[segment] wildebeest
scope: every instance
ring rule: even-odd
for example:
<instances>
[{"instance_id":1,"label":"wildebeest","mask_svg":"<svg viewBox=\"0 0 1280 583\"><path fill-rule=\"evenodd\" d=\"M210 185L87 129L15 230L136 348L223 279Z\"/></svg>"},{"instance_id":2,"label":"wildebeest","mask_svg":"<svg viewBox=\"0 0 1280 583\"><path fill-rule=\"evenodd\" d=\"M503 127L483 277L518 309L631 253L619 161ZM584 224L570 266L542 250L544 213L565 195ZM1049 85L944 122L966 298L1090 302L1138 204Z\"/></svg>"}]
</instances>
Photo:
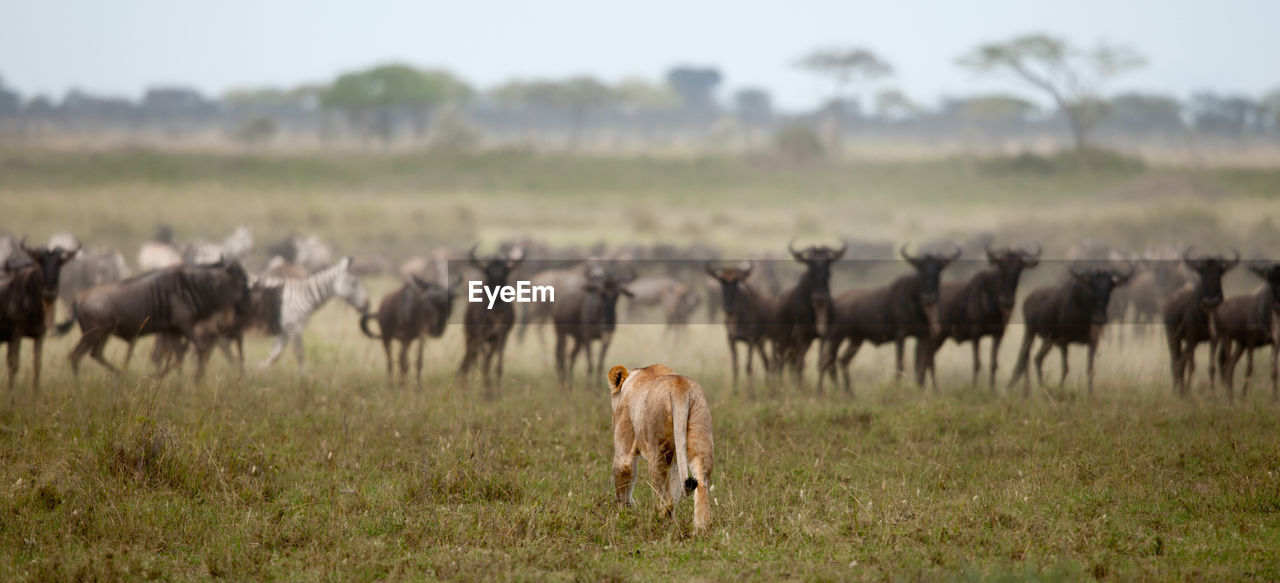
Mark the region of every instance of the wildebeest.
<instances>
[{"instance_id":1,"label":"wildebeest","mask_svg":"<svg viewBox=\"0 0 1280 583\"><path fill-rule=\"evenodd\" d=\"M499 295L491 306L486 302L468 302L464 315L465 353L457 373L458 377L464 380L478 359L482 359L481 369L485 386L493 389L501 380L506 341L515 323L515 312L513 304ZM517 247L505 256L497 255L483 260L477 257L475 245L468 251L468 260L481 274L486 289L497 290L509 284L509 277L523 260L523 252ZM490 381L491 365L496 380Z\"/></svg>"},{"instance_id":2,"label":"wildebeest","mask_svg":"<svg viewBox=\"0 0 1280 583\"><path fill-rule=\"evenodd\" d=\"M1247 357L1245 376L1242 386L1242 396L1247 396L1248 385L1253 372L1253 350L1263 346L1271 345L1271 365L1270 374L1273 399L1280 399L1280 368L1280 343L1275 342L1280 326L1280 265L1269 263L1264 265L1250 265L1249 270L1263 279L1264 283L1256 292L1227 299L1217 308L1214 314L1219 346L1217 355L1221 369L1221 374L1229 398L1233 398L1233 380L1235 367L1242 355Z\"/></svg>"},{"instance_id":3,"label":"wildebeest","mask_svg":"<svg viewBox=\"0 0 1280 583\"><path fill-rule=\"evenodd\" d=\"M586 282L585 270L596 268L601 265L600 260L596 258L592 258L585 262L568 267L553 269L546 269L532 275L529 280L531 286L548 286L560 292L569 292L580 289ZM522 342L530 324L541 324L551 319L553 304L534 302L525 304L521 310L519 327L517 331L517 338Z\"/></svg>"},{"instance_id":4,"label":"wildebeest","mask_svg":"<svg viewBox=\"0 0 1280 583\"><path fill-rule=\"evenodd\" d=\"M124 365L130 360L136 340L143 335L164 334L180 336L197 347L198 353L204 349L203 340L195 332L198 323L227 308L241 305L248 300L248 276L237 261L226 265L212 266L178 266L155 271L93 288L82 293L72 305L73 319L59 325L60 333L69 330L73 321L79 323L82 335L69 357L73 372L78 374L80 361L86 353L116 374L121 370L106 360L102 352L106 342L113 334L129 343ZM204 362L199 362L196 376L202 375Z\"/></svg>"},{"instance_id":5,"label":"wildebeest","mask_svg":"<svg viewBox=\"0 0 1280 583\"><path fill-rule=\"evenodd\" d=\"M336 263L305 278L260 279L258 285L283 288L281 293L279 332L268 357L259 365L265 368L274 363L282 354L286 344L292 344L298 365L303 367L304 361L303 332L311 314L322 306L331 298L337 295L362 314L368 311L369 300L367 290L351 270L351 257L345 257Z\"/></svg>"},{"instance_id":6,"label":"wildebeest","mask_svg":"<svg viewBox=\"0 0 1280 583\"><path fill-rule=\"evenodd\" d=\"M383 297L376 312L366 313L360 318L360 326L363 333L370 338L381 340L385 351L388 383L394 382L391 346L393 341L398 340L401 344L399 358L401 383L407 382L409 349L414 342L418 343L416 361L416 384L421 387L424 348L427 336L438 338L444 333L448 319L451 313L454 294L453 288L412 276L405 284ZM367 327L370 320L378 321L379 333L375 334Z\"/></svg>"},{"instance_id":7,"label":"wildebeest","mask_svg":"<svg viewBox=\"0 0 1280 583\"><path fill-rule=\"evenodd\" d=\"M973 357L973 386L977 385L981 368L980 349L981 338L992 336L990 355L990 388L994 391L996 386L997 356L1003 335L1014 309L1020 277L1023 270L1038 266L1041 249L1033 253L1010 249L993 251L986 247L985 252L990 267L976 273L963 282L952 282L940 285L937 316L940 332L933 340L930 353L924 363L926 374L932 374L936 387L936 374L933 356L948 337L959 344L971 341Z\"/></svg>"},{"instance_id":8,"label":"wildebeest","mask_svg":"<svg viewBox=\"0 0 1280 583\"><path fill-rule=\"evenodd\" d=\"M819 390L825 373L835 382L837 353L844 342L848 340L849 346L839 357L839 368L846 391L852 391L848 367L864 341L877 345L892 341L895 345L896 378L900 379L904 372L904 351L906 338L913 338L928 347L930 337L939 334L938 307L941 272L961 254L957 247L951 254L931 253L911 255L904 244L899 253L911 266L914 272L899 277L883 288L849 290L834 300L832 324L824 337L819 374ZM929 354L927 350L918 350L915 368L917 384L923 384L924 364L920 356Z\"/></svg>"},{"instance_id":9,"label":"wildebeest","mask_svg":"<svg viewBox=\"0 0 1280 583\"><path fill-rule=\"evenodd\" d=\"M780 372L788 363L792 367L797 384L801 383L805 357L813 341L825 335L831 318L831 297L829 285L832 264L844 255L846 248L843 244L838 250L825 246L812 246L802 251L796 251L790 242L787 247L794 260L804 264L806 269L796 284L778 295L778 322L780 327L774 340L777 368Z\"/></svg>"},{"instance_id":10,"label":"wildebeest","mask_svg":"<svg viewBox=\"0 0 1280 583\"><path fill-rule=\"evenodd\" d=\"M658 276L640 277L626 285L631 294L630 298L628 314L632 320L641 307L661 307L668 328L689 323L688 319L701 301L697 293L687 284L671 276Z\"/></svg>"},{"instance_id":11,"label":"wildebeest","mask_svg":"<svg viewBox=\"0 0 1280 583\"><path fill-rule=\"evenodd\" d=\"M572 387L572 371L580 350L585 350L588 376L593 379L603 374L603 362L617 324L616 305L620 296L632 296L626 285L635 279L634 270L620 276L608 265L595 265L587 270L585 283L578 290L564 290L553 304L552 313L556 335L555 356L556 367L562 384ZM593 361L591 346L592 341L598 341L600 346L597 360ZM573 339L573 350L566 356L567 340Z\"/></svg>"},{"instance_id":12,"label":"wildebeest","mask_svg":"<svg viewBox=\"0 0 1280 583\"><path fill-rule=\"evenodd\" d=\"M216 346L220 348L225 358L242 372L244 363L243 339L245 332L253 329L269 335L280 334L280 311L283 287L265 287L251 282L247 302L223 309L196 324L195 334L201 340L196 343L198 361L207 363L210 351ZM180 369L189 345L184 337L178 335L158 334L151 357L157 370L165 371L174 366ZM231 349L234 344L235 350L234 356Z\"/></svg>"},{"instance_id":13,"label":"wildebeest","mask_svg":"<svg viewBox=\"0 0 1280 583\"><path fill-rule=\"evenodd\" d=\"M24 338L31 338L33 342L33 365L32 382L35 390L39 389L43 343L46 332L53 325L61 268L75 256L79 248L70 249L37 247L31 248L25 246L25 238L17 245L31 260L30 264L7 272L0 281L0 343L8 342L7 364L10 395L12 401L15 378L18 370L21 344Z\"/></svg>"},{"instance_id":14,"label":"wildebeest","mask_svg":"<svg viewBox=\"0 0 1280 583\"><path fill-rule=\"evenodd\" d=\"M1008 386L1012 388L1020 378L1024 379L1024 397L1031 393L1028 366L1032 345L1036 337L1042 337L1042 344L1035 357L1036 374L1039 384L1043 385L1043 361L1049 351L1056 345L1060 350L1062 362L1062 376L1059 384L1064 383L1068 372L1068 345L1073 344L1087 344L1087 373L1088 393L1092 394L1096 350L1108 318L1108 306L1113 290L1128 283L1135 273L1132 265L1124 275L1111 268L1069 269L1069 278L1061 285L1040 287L1032 291L1023 302L1025 333L1016 364Z\"/></svg>"},{"instance_id":15,"label":"wildebeest","mask_svg":"<svg viewBox=\"0 0 1280 583\"><path fill-rule=\"evenodd\" d=\"M776 332L778 313L776 300L755 290L748 282L755 266L750 261L741 267L729 267L716 269L708 262L705 268L708 275L720 284L727 337L730 353L734 387L738 380L738 362L737 343L744 343L747 349L745 369L749 379L752 372L753 351L758 352L765 370L769 370L770 362L767 350L770 334Z\"/></svg>"},{"instance_id":16,"label":"wildebeest","mask_svg":"<svg viewBox=\"0 0 1280 583\"><path fill-rule=\"evenodd\" d=\"M1215 379L1215 356L1217 340L1213 322L1214 311L1223 301L1221 282L1222 276L1239 262L1240 256L1237 250L1234 259L1228 260L1220 256L1192 257L1190 248L1183 255L1183 262L1199 276L1196 282L1187 284L1172 295L1165 303L1162 309L1175 394L1186 395L1187 385L1194 372L1194 351L1201 342L1209 342L1209 387L1213 390Z\"/></svg>"}]
</instances>

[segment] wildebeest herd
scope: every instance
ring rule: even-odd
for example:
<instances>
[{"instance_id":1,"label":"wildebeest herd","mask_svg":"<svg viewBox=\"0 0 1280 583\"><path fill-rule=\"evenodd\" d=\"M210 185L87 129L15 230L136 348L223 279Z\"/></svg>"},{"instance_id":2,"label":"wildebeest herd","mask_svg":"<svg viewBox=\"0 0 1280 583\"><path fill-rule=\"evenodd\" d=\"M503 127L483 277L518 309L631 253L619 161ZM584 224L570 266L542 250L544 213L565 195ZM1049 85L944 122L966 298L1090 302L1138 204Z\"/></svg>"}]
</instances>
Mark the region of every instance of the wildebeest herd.
<instances>
[{"instance_id":1,"label":"wildebeest herd","mask_svg":"<svg viewBox=\"0 0 1280 583\"><path fill-rule=\"evenodd\" d=\"M200 378L215 347L242 370L244 332L257 329L277 338L263 365L267 367L291 346L299 365L304 364L303 331L312 313L336 295L360 313L359 329L385 347L388 380L395 380L393 342L399 341L399 380L407 382L410 352L417 341L415 379L421 383L425 339L443 336L464 282L475 281L495 290L522 280L555 288L554 302L521 306L505 295L485 302L468 301L462 314L466 350L456 374L465 383L477 367L487 388L499 385L510 333L550 320L555 336L554 363L562 384L571 385L576 358L584 351L590 379L602 377L607 351L619 327L619 301L632 301L630 315L640 306L658 307L675 334L704 302L725 325L734 386L739 383L739 347L745 347L745 373L750 380L757 356L764 374L802 384L807 353L817 344L817 389L830 380L851 393L850 366L863 343L895 345L895 374L905 376L906 339L915 339L914 378L918 385L936 385L935 355L948 339L973 346L972 383L978 385L982 371L981 339L990 337L988 386L997 389L997 352L1014 314L1022 274L1041 263L1042 249L992 248L990 239L981 242L986 266L946 282L947 269L963 256L960 245L914 253L904 244L897 252L909 268L885 286L832 293L832 278L840 272L860 278L865 271L857 242L785 249L802 273L788 286L778 278L776 254L761 253L754 260L732 261L701 245L679 252L669 246L602 248L558 255L534 240L508 241L490 256L444 248L404 263L401 287L387 294L374 310L359 276L369 263L346 257L334 261L328 247L313 237L291 237L272 247L267 269L252 274L243 265L253 241L247 229L239 229L221 243L192 243L180 249L164 229L138 253L139 274L131 276L118 251L84 249L76 238L63 234L38 247L8 240L0 280L0 343L7 343L11 400L23 337L33 340L32 385L38 390L44 337L79 327L81 336L68 357L74 373L86 354L115 373L128 364L140 336L156 336L152 357L159 377L180 366L190 348L196 355L195 378ZM1135 323L1163 317L1174 391L1186 395L1197 345L1208 342L1210 388L1219 368L1230 397L1236 362L1246 357L1246 382L1253 369L1253 349L1272 346L1272 394L1277 396L1277 335L1280 331L1280 266L1264 260L1247 265L1263 284L1255 293L1224 299L1222 277L1240 262L1240 256L1201 255L1189 248L1154 259L1107 258L1102 261L1067 261L1059 283L1029 291L1021 304L1025 332L1008 386L1030 391L1031 364L1043 385L1043 360L1057 346L1066 380L1068 345L1087 346L1087 387L1092 392L1094 362L1104 327L1132 309ZM123 366L109 363L102 350L112 336L129 343ZM71 316L55 325L58 298L64 301Z\"/></svg>"}]
</instances>

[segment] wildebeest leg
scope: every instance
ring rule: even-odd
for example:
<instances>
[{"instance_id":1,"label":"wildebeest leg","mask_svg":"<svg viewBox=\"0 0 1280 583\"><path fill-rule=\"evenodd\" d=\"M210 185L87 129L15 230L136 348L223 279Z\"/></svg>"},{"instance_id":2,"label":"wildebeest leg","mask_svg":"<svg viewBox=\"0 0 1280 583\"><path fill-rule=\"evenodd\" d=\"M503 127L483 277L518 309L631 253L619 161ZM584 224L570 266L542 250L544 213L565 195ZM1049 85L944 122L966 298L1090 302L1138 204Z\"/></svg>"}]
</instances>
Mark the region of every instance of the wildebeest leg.
<instances>
[{"instance_id":1,"label":"wildebeest leg","mask_svg":"<svg viewBox=\"0 0 1280 583\"><path fill-rule=\"evenodd\" d=\"M228 362L228 363L242 368L242 359L238 359L232 354L231 345L234 338L227 336L223 336L218 338L216 342L218 348ZM240 337L236 337L235 341L240 343Z\"/></svg>"},{"instance_id":2,"label":"wildebeest leg","mask_svg":"<svg viewBox=\"0 0 1280 583\"><path fill-rule=\"evenodd\" d=\"M998 353L1002 338L1002 334L997 334L993 336L990 351L990 388L993 393L996 389L996 378L998 366Z\"/></svg>"},{"instance_id":3,"label":"wildebeest leg","mask_svg":"<svg viewBox=\"0 0 1280 583\"><path fill-rule=\"evenodd\" d=\"M1050 351L1053 347L1053 343L1046 336L1042 341L1042 343L1035 356L1034 363L1036 371L1038 386L1044 387L1043 368L1043 362Z\"/></svg>"},{"instance_id":4,"label":"wildebeest leg","mask_svg":"<svg viewBox=\"0 0 1280 583\"><path fill-rule=\"evenodd\" d=\"M1242 398L1247 397L1247 392L1254 368L1253 363L1253 359L1254 349L1251 347L1246 348L1242 342L1241 347L1245 352L1246 364L1245 376L1242 385L1242 390L1241 394ZM1235 356L1238 362L1239 356ZM1233 361L1233 370L1235 364Z\"/></svg>"},{"instance_id":5,"label":"wildebeest leg","mask_svg":"<svg viewBox=\"0 0 1280 583\"><path fill-rule=\"evenodd\" d=\"M424 354L426 338L425 335L418 338L416 361L415 366L415 386L420 389L422 386L422 381L421 379L423 367Z\"/></svg>"},{"instance_id":6,"label":"wildebeest leg","mask_svg":"<svg viewBox=\"0 0 1280 583\"><path fill-rule=\"evenodd\" d=\"M586 375L589 380L593 378L595 365L594 364L592 350L592 340L588 339L583 342L586 362Z\"/></svg>"},{"instance_id":7,"label":"wildebeest leg","mask_svg":"<svg viewBox=\"0 0 1280 583\"><path fill-rule=\"evenodd\" d=\"M386 366L387 382L389 386L393 386L395 383L395 378L393 370L394 358L391 350L392 338L388 335L384 334L381 338L382 343L384 348L384 352L386 360Z\"/></svg>"},{"instance_id":8,"label":"wildebeest leg","mask_svg":"<svg viewBox=\"0 0 1280 583\"><path fill-rule=\"evenodd\" d=\"M1087 381L1088 393L1091 398L1093 391L1094 367L1095 354L1097 349L1097 342L1091 342L1088 344L1087 355ZM1065 360L1064 362L1064 371L1065 369Z\"/></svg>"},{"instance_id":9,"label":"wildebeest leg","mask_svg":"<svg viewBox=\"0 0 1280 583\"><path fill-rule=\"evenodd\" d=\"M9 340L7 356L8 382L8 386L11 405L13 398L16 376L19 367L20 349L22 339L21 330L14 330L13 337Z\"/></svg>"},{"instance_id":10,"label":"wildebeest leg","mask_svg":"<svg viewBox=\"0 0 1280 583\"><path fill-rule=\"evenodd\" d=\"M611 338L607 339L602 339L598 358L596 362L596 373L594 378L600 378L604 376L603 369L603 364L604 364L607 351L611 343Z\"/></svg>"},{"instance_id":11,"label":"wildebeest leg","mask_svg":"<svg viewBox=\"0 0 1280 583\"><path fill-rule=\"evenodd\" d=\"M1028 371L1031 350L1035 335L1028 330L1024 333L1024 337L1019 351L1019 355L1014 368L1007 388L1011 390L1020 377L1024 378L1024 397L1029 396L1030 388L1030 383Z\"/></svg>"},{"instance_id":12,"label":"wildebeest leg","mask_svg":"<svg viewBox=\"0 0 1280 583\"><path fill-rule=\"evenodd\" d=\"M566 382L566 339L567 335L557 332L556 336L555 355L556 370L558 374L562 387Z\"/></svg>"},{"instance_id":13,"label":"wildebeest leg","mask_svg":"<svg viewBox=\"0 0 1280 583\"><path fill-rule=\"evenodd\" d=\"M409 366L409 352L412 339L407 340L402 340L399 355L399 385L407 385L407 377Z\"/></svg>"},{"instance_id":14,"label":"wildebeest leg","mask_svg":"<svg viewBox=\"0 0 1280 583\"><path fill-rule=\"evenodd\" d=\"M94 345L90 356L107 368L112 372L118 375L123 371L107 361L103 352L107 338L102 338L98 343Z\"/></svg>"},{"instance_id":15,"label":"wildebeest leg","mask_svg":"<svg viewBox=\"0 0 1280 583\"><path fill-rule=\"evenodd\" d=\"M1065 387L1065 380L1069 372L1068 357L1068 343L1063 342L1058 345L1061 356L1062 368L1059 387Z\"/></svg>"},{"instance_id":16,"label":"wildebeest leg","mask_svg":"<svg viewBox=\"0 0 1280 583\"><path fill-rule=\"evenodd\" d=\"M572 371L575 365L578 355L584 344L577 335L573 336L574 345L572 350L569 355L567 364L564 375L564 381L567 388L571 389L573 384L573 378Z\"/></svg>"},{"instance_id":17,"label":"wildebeest leg","mask_svg":"<svg viewBox=\"0 0 1280 583\"><path fill-rule=\"evenodd\" d=\"M1208 361L1209 385L1209 389L1211 393L1215 390L1215 383L1216 363L1214 357L1217 347L1218 342L1215 336L1209 339L1209 356Z\"/></svg>"},{"instance_id":18,"label":"wildebeest leg","mask_svg":"<svg viewBox=\"0 0 1280 583\"><path fill-rule=\"evenodd\" d=\"M736 342L731 336L728 339L729 350L731 355L732 386L736 388L738 384L738 358L736 346ZM750 349L749 347L748 353L750 353Z\"/></svg>"},{"instance_id":19,"label":"wildebeest leg","mask_svg":"<svg viewBox=\"0 0 1280 583\"><path fill-rule=\"evenodd\" d=\"M932 357L933 353L932 340L927 337L917 337L914 367L915 376L917 385L921 388L925 388L925 382L932 366ZM933 387L936 391L936 374Z\"/></svg>"},{"instance_id":20,"label":"wildebeest leg","mask_svg":"<svg viewBox=\"0 0 1280 583\"><path fill-rule=\"evenodd\" d=\"M1211 359L1216 359L1220 370L1225 390L1230 395L1234 392L1234 374L1237 362L1241 354L1244 350L1244 343L1235 344L1229 339L1225 339L1219 343L1216 351L1211 355Z\"/></svg>"},{"instance_id":21,"label":"wildebeest leg","mask_svg":"<svg viewBox=\"0 0 1280 583\"><path fill-rule=\"evenodd\" d=\"M812 342L801 342L796 348L794 355L794 370L795 382L797 387L803 387L803 372L808 350L809 350Z\"/></svg>"},{"instance_id":22,"label":"wildebeest leg","mask_svg":"<svg viewBox=\"0 0 1280 583\"><path fill-rule=\"evenodd\" d=\"M286 333L280 333L276 338L268 357L259 364L260 368L267 368L276 362L283 352L287 338Z\"/></svg>"},{"instance_id":23,"label":"wildebeest leg","mask_svg":"<svg viewBox=\"0 0 1280 583\"><path fill-rule=\"evenodd\" d=\"M745 342L746 346L746 356L745 371L749 385L752 381L752 373L754 356L754 348L753 344L749 342ZM735 364L734 369L734 385L736 388L737 382L737 368Z\"/></svg>"},{"instance_id":24,"label":"wildebeest leg","mask_svg":"<svg viewBox=\"0 0 1280 583\"><path fill-rule=\"evenodd\" d=\"M127 346L126 353L124 360L120 367L121 371L127 369L131 360L138 338L136 337L129 341Z\"/></svg>"},{"instance_id":25,"label":"wildebeest leg","mask_svg":"<svg viewBox=\"0 0 1280 583\"><path fill-rule=\"evenodd\" d=\"M839 358L839 366L843 382L846 392L852 394L850 369L852 361L861 346L862 340L858 338L854 338L849 341L849 346Z\"/></svg>"},{"instance_id":26,"label":"wildebeest leg","mask_svg":"<svg viewBox=\"0 0 1280 583\"><path fill-rule=\"evenodd\" d=\"M833 384L837 382L836 362L836 358L841 340L831 340L829 339L824 341L820 347L819 356L817 389L820 394L824 389L824 382L829 375Z\"/></svg>"},{"instance_id":27,"label":"wildebeest leg","mask_svg":"<svg viewBox=\"0 0 1280 583\"><path fill-rule=\"evenodd\" d=\"M1183 386L1185 363L1182 356L1181 345L1181 341L1177 336L1176 331L1170 329L1166 329L1166 334L1167 346L1170 356L1170 368L1173 385L1173 391L1179 396L1183 395Z\"/></svg>"},{"instance_id":28,"label":"wildebeest leg","mask_svg":"<svg viewBox=\"0 0 1280 583\"><path fill-rule=\"evenodd\" d=\"M971 386L976 388L981 370L980 349L981 335L972 339L972 351L973 361Z\"/></svg>"},{"instance_id":29,"label":"wildebeest leg","mask_svg":"<svg viewBox=\"0 0 1280 583\"><path fill-rule=\"evenodd\" d=\"M482 347L483 351L482 359L480 363L481 368L482 378L486 391L492 388L492 362L496 349L496 345L494 339L487 339Z\"/></svg>"},{"instance_id":30,"label":"wildebeest leg","mask_svg":"<svg viewBox=\"0 0 1280 583\"><path fill-rule=\"evenodd\" d=\"M905 338L899 335L895 340L895 382L901 382L904 375L904 358Z\"/></svg>"},{"instance_id":31,"label":"wildebeest leg","mask_svg":"<svg viewBox=\"0 0 1280 583\"><path fill-rule=\"evenodd\" d=\"M504 370L505 346L506 345L510 329L508 329L502 332L499 337L494 349L497 353L496 356L497 360L495 368L495 385L499 387Z\"/></svg>"},{"instance_id":32,"label":"wildebeest leg","mask_svg":"<svg viewBox=\"0 0 1280 583\"><path fill-rule=\"evenodd\" d=\"M43 336L37 336L33 341L33 388L35 393L39 394L40 384L40 378L42 363L42 352L44 339Z\"/></svg>"}]
</instances>

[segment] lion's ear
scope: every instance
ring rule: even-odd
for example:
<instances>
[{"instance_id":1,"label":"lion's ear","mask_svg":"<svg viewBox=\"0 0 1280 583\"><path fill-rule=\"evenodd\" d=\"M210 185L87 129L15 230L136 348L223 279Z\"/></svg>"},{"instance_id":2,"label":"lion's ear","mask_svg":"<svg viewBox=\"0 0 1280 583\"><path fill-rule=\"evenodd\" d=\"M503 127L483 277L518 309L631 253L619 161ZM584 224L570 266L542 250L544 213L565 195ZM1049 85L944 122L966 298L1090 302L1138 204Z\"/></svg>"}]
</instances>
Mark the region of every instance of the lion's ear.
<instances>
[{"instance_id":1,"label":"lion's ear","mask_svg":"<svg viewBox=\"0 0 1280 583\"><path fill-rule=\"evenodd\" d=\"M623 383L629 374L627 369L621 365L614 365L607 374L608 381L612 394L616 394L620 391L622 383Z\"/></svg>"}]
</instances>

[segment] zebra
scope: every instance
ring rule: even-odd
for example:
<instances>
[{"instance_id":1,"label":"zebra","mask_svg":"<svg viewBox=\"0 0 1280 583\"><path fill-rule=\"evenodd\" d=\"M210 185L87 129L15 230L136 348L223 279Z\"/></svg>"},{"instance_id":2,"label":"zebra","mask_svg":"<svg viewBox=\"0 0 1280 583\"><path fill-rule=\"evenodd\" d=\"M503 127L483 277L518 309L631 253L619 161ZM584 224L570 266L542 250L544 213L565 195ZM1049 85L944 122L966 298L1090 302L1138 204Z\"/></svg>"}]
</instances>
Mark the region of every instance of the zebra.
<instances>
[{"instance_id":1,"label":"zebra","mask_svg":"<svg viewBox=\"0 0 1280 583\"><path fill-rule=\"evenodd\" d=\"M267 368L280 358L286 343L292 343L299 367L303 366L304 355L302 333L312 313L336 295L363 314L368 312L369 298L365 287L350 270L351 258L345 257L337 263L305 278L260 278L256 285L263 287L282 287L278 326L272 326L279 331L269 356L260 364L260 368Z\"/></svg>"}]
</instances>

